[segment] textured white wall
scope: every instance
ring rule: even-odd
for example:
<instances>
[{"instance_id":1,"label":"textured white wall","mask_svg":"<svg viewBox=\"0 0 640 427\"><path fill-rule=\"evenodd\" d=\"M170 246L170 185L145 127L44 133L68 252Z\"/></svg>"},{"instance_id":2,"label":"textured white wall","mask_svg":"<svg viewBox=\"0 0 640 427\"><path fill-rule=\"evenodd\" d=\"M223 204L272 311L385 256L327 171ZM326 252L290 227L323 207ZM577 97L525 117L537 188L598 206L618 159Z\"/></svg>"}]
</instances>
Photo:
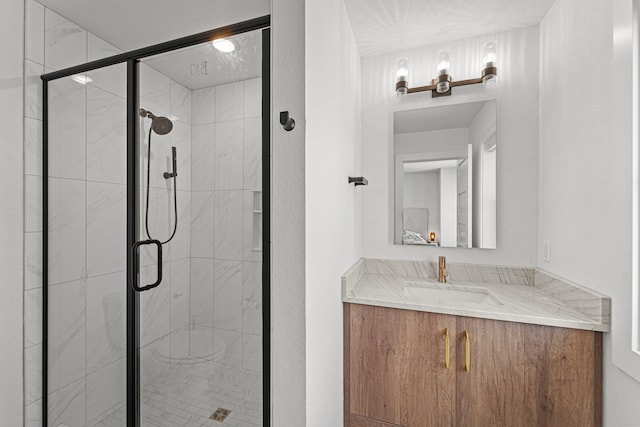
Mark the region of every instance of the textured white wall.
<instances>
[{"instance_id":1,"label":"textured white wall","mask_svg":"<svg viewBox=\"0 0 640 427\"><path fill-rule=\"evenodd\" d=\"M307 118L306 143L306 285L307 413L307 426L342 426L343 409L342 376L342 327L341 276L361 255L359 228L361 213L361 195L368 189L348 184L348 176L360 176L360 60L343 0L308 0L306 4L306 57L305 82Z\"/></svg>"},{"instance_id":2,"label":"textured white wall","mask_svg":"<svg viewBox=\"0 0 640 427\"><path fill-rule=\"evenodd\" d=\"M538 265L542 268L612 296L613 331L605 336L604 378L605 426L640 426L640 384L620 370L613 362L625 364L624 353L630 353L631 259L631 142L630 134L631 112L629 80L616 81L620 74L629 75L632 62L614 63L614 49L620 42L629 49L630 33L615 34L614 13L621 13L623 21L631 18L631 1L573 0L557 0L541 23L540 104L539 244L545 239L551 241L551 263L543 262L542 244L538 245ZM603 69L605 74L612 72L613 86L602 83Z\"/></svg>"},{"instance_id":3,"label":"textured white wall","mask_svg":"<svg viewBox=\"0 0 640 427\"><path fill-rule=\"evenodd\" d=\"M23 166L21 161L23 152L23 92L24 4L23 0L8 0L3 2L0 18L0 50L4 59L0 62L0 115L2 119L3 137L3 152L0 158L0 168L5 178L5 185L0 186L0 199L2 203L0 214L0 337L2 344L0 348L0 426L20 426L23 422L23 335L22 331L23 279Z\"/></svg>"},{"instance_id":4,"label":"textured white wall","mask_svg":"<svg viewBox=\"0 0 640 427\"><path fill-rule=\"evenodd\" d=\"M509 265L534 265L536 261L537 214L538 79L539 34L537 26L520 29L392 54L363 58L362 65L363 114L362 121L363 173L370 183L363 193L363 255L369 257L408 259L434 259L439 255L445 255L455 262L491 263ZM499 149L497 155L498 192L497 213L500 224L497 239L497 250L489 250L400 246L392 244L393 203L392 194L392 111L478 101L497 98L498 118L497 129ZM498 41L499 83L493 91L479 85L454 89L452 97L432 99L429 94L417 94L396 98L393 91L396 71L396 59L401 56L409 56L409 80L412 87L425 84L434 76L436 52L445 47L451 49L451 74L456 80L474 77L480 73L480 50L483 42L493 39Z\"/></svg>"}]
</instances>

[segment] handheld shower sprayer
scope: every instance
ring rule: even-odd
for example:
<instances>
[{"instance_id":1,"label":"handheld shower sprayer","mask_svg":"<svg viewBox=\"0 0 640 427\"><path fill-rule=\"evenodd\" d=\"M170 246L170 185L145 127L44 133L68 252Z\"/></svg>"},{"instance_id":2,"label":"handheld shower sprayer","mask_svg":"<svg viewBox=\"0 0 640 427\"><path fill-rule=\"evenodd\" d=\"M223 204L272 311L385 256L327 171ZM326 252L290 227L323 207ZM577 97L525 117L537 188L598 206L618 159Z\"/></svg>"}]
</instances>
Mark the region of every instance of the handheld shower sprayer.
<instances>
[{"instance_id":1,"label":"handheld shower sprayer","mask_svg":"<svg viewBox=\"0 0 640 427\"><path fill-rule=\"evenodd\" d=\"M172 168L173 172L172 173L166 172L165 171L163 175L165 179L169 179L173 177L177 177L177 151L175 146L172 146Z\"/></svg>"}]
</instances>

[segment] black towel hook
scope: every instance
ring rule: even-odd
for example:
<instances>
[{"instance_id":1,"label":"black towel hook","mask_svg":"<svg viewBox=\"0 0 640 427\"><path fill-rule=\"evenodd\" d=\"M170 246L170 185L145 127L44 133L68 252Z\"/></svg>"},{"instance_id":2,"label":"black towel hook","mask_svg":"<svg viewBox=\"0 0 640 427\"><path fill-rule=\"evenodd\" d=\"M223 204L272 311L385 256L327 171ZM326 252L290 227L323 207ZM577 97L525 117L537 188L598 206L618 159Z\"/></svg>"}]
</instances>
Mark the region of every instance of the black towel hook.
<instances>
[{"instance_id":1,"label":"black towel hook","mask_svg":"<svg viewBox=\"0 0 640 427\"><path fill-rule=\"evenodd\" d=\"M287 111L284 111L280 112L280 124L283 126L284 130L289 131L293 130L295 127L295 120L289 116L289 112Z\"/></svg>"}]
</instances>

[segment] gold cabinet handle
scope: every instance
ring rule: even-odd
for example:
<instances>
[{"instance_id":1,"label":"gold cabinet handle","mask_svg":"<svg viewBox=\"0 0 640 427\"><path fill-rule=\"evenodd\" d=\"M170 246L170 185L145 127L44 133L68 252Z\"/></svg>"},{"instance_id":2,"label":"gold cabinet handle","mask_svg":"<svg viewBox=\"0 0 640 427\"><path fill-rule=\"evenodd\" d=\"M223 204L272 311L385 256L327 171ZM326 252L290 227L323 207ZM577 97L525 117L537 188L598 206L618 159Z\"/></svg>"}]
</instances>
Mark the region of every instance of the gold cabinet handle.
<instances>
[{"instance_id":1,"label":"gold cabinet handle","mask_svg":"<svg viewBox=\"0 0 640 427\"><path fill-rule=\"evenodd\" d=\"M467 330L464 331L465 337L465 371L470 371L470 338L469 334Z\"/></svg>"},{"instance_id":2,"label":"gold cabinet handle","mask_svg":"<svg viewBox=\"0 0 640 427\"><path fill-rule=\"evenodd\" d=\"M450 359L450 339L449 332L448 328L445 328L445 368L449 369Z\"/></svg>"}]
</instances>

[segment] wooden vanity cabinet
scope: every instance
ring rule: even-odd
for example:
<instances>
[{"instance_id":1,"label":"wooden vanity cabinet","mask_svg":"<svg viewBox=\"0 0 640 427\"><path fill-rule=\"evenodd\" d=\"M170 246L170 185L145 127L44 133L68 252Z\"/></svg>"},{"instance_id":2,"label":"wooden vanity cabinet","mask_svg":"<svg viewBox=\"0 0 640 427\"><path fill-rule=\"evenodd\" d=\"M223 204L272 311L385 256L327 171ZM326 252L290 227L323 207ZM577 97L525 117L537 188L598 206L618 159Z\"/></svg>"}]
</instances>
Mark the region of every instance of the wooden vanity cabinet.
<instances>
[{"instance_id":1,"label":"wooden vanity cabinet","mask_svg":"<svg viewBox=\"0 0 640 427\"><path fill-rule=\"evenodd\" d=\"M407 427L454 426L467 427L508 426L539 427L543 426L580 427L601 426L602 335L596 332L456 316L356 304L344 304L345 427ZM446 332L449 332L449 367L446 366Z\"/></svg>"},{"instance_id":2,"label":"wooden vanity cabinet","mask_svg":"<svg viewBox=\"0 0 640 427\"><path fill-rule=\"evenodd\" d=\"M526 426L602 426L602 376L603 334L599 332L533 325L525 325L526 399Z\"/></svg>"},{"instance_id":3,"label":"wooden vanity cabinet","mask_svg":"<svg viewBox=\"0 0 640 427\"><path fill-rule=\"evenodd\" d=\"M350 319L345 325L345 387L351 391L346 394L349 413L370 419L401 426L454 426L456 399L456 376L455 369L456 347L454 343L456 332L456 318L453 316L354 304L346 304L345 319ZM449 334L449 368L446 367L447 330ZM352 423L352 427L363 425L373 427L379 424L364 424L360 421Z\"/></svg>"},{"instance_id":4,"label":"wooden vanity cabinet","mask_svg":"<svg viewBox=\"0 0 640 427\"><path fill-rule=\"evenodd\" d=\"M525 324L464 317L457 317L457 323L460 333L457 341L458 349L456 386L458 393L456 409L457 425L469 427L506 426L526 426L525 401L525 355L523 346L525 341ZM469 334L469 371L466 370L466 338L465 331Z\"/></svg>"}]
</instances>

